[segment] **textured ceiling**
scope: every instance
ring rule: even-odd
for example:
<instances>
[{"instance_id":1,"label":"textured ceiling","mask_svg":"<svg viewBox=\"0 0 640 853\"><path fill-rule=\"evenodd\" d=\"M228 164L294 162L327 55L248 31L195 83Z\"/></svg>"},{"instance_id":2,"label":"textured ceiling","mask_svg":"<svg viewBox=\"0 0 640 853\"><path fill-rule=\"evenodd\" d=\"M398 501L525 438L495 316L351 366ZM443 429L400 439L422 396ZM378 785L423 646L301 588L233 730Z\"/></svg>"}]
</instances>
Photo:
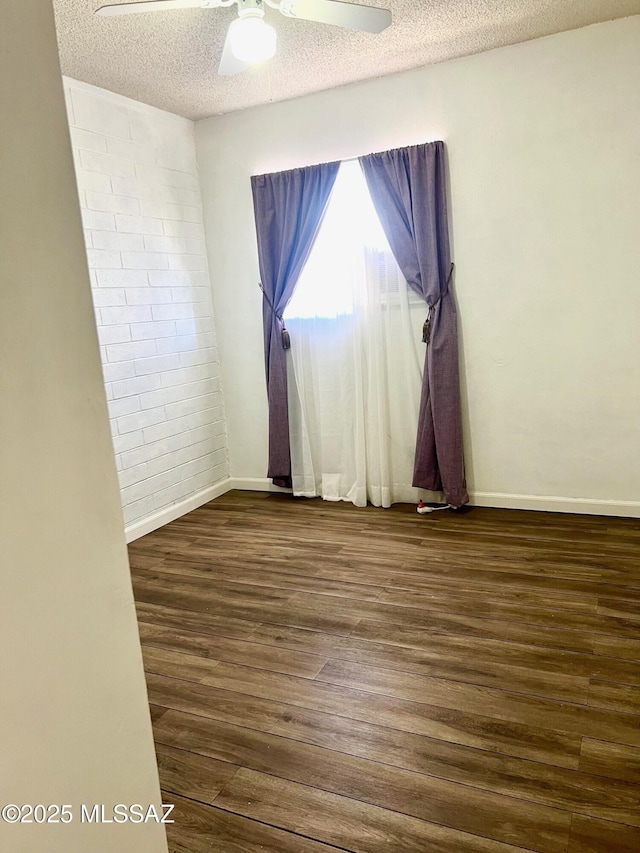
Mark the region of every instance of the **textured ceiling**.
<instances>
[{"instance_id":1,"label":"textured ceiling","mask_svg":"<svg viewBox=\"0 0 640 853\"><path fill-rule=\"evenodd\" d=\"M589 24L640 13L640 0L367 0L367 4L384 6L393 12L393 25L378 35L354 32L330 26L286 18L273 9L267 9L266 19L277 28L279 39L277 56L270 62L235 77L219 78L217 68L227 28L236 15L235 7L208 10L194 9L105 18L93 16L94 9L111 0L54 0L63 74L193 119L219 114L326 89L361 80L585 26Z\"/></svg>"}]
</instances>

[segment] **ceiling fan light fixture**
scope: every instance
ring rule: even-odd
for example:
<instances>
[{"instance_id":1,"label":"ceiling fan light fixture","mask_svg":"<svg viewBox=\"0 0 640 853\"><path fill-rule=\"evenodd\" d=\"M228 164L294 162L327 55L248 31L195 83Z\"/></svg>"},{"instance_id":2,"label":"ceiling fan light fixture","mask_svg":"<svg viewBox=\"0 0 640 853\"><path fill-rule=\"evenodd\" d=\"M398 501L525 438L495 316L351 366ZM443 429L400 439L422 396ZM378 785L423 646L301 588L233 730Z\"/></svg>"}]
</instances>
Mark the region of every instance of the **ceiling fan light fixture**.
<instances>
[{"instance_id":1,"label":"ceiling fan light fixture","mask_svg":"<svg viewBox=\"0 0 640 853\"><path fill-rule=\"evenodd\" d=\"M230 27L228 35L233 56L244 63L255 64L269 60L275 55L277 43L277 35L275 29L264 21L263 12L260 11L256 13L246 12L239 18L233 21Z\"/></svg>"}]
</instances>

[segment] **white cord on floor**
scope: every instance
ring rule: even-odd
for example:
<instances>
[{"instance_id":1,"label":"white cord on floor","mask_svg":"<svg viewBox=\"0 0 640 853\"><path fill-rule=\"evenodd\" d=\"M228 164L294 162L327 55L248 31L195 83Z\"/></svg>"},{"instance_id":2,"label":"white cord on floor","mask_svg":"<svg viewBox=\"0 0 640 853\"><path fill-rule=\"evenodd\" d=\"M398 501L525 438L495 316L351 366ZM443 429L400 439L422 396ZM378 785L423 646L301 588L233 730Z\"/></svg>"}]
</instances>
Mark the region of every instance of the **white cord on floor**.
<instances>
[{"instance_id":1,"label":"white cord on floor","mask_svg":"<svg viewBox=\"0 0 640 853\"><path fill-rule=\"evenodd\" d=\"M417 507L417 512L420 514L424 514L429 513L440 510L454 509L448 504L444 506L432 507L426 505L421 501Z\"/></svg>"}]
</instances>

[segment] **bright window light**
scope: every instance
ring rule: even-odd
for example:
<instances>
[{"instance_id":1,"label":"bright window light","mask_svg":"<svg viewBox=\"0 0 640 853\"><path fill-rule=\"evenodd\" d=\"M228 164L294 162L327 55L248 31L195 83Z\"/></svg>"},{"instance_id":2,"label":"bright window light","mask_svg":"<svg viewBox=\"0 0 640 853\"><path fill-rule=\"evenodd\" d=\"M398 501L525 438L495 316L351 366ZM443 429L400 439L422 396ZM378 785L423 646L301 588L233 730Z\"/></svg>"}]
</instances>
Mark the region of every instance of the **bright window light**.
<instances>
[{"instance_id":1,"label":"bright window light","mask_svg":"<svg viewBox=\"0 0 640 853\"><path fill-rule=\"evenodd\" d=\"M354 312L354 296L352 283L355 269L362 267L364 256L367 251L391 253L390 248L374 207L360 164L355 160L341 165L318 237L298 282L295 292L284 314L285 318L333 318Z\"/></svg>"}]
</instances>

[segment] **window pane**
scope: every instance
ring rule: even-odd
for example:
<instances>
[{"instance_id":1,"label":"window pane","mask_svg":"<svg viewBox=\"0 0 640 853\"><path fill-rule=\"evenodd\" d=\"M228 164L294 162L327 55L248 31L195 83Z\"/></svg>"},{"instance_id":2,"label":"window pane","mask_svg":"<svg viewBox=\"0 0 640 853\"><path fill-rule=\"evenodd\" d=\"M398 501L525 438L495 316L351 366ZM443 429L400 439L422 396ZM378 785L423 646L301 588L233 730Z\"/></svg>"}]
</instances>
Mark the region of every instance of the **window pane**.
<instances>
[{"instance_id":1,"label":"window pane","mask_svg":"<svg viewBox=\"0 0 640 853\"><path fill-rule=\"evenodd\" d=\"M314 247L302 273L292 299L285 312L285 318L307 318L316 317L333 318L354 312L354 301L358 299L353 287L354 274L366 264L367 269L381 285L381 292L390 293L397 292L403 280L391 251L376 213L359 163L355 161L342 164Z\"/></svg>"}]
</instances>

